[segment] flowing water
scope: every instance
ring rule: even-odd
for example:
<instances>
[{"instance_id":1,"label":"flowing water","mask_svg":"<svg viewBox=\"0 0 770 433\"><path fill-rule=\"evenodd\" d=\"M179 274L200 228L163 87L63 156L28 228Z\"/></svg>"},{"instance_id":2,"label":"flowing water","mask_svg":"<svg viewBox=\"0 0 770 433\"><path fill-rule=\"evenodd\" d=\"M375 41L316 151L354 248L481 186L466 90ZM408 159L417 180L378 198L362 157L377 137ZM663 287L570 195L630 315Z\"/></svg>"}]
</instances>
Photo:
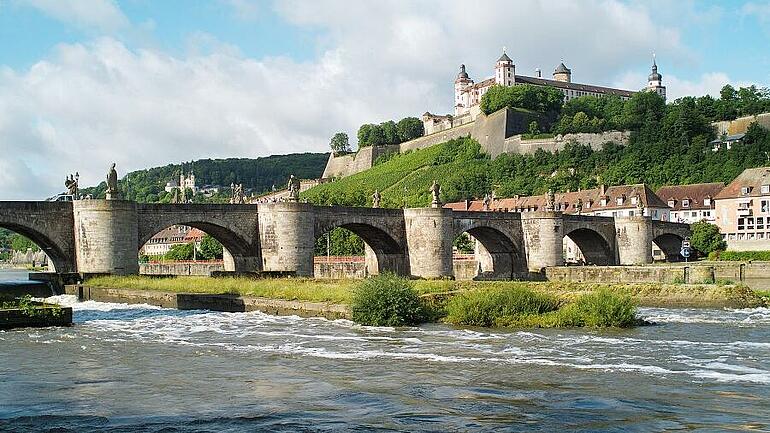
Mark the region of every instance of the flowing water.
<instances>
[{"instance_id":1,"label":"flowing water","mask_svg":"<svg viewBox=\"0 0 770 433\"><path fill-rule=\"evenodd\" d=\"M659 324L630 330L535 330L461 329L438 324L402 329L361 327L348 321L271 316L259 313L227 313L162 309L151 306L81 302L64 295L56 300L74 307L74 327L0 331L0 431L212 432L245 431L641 431L681 430L704 431L747 430L770 431L770 310L640 309L640 315Z\"/></svg>"}]
</instances>

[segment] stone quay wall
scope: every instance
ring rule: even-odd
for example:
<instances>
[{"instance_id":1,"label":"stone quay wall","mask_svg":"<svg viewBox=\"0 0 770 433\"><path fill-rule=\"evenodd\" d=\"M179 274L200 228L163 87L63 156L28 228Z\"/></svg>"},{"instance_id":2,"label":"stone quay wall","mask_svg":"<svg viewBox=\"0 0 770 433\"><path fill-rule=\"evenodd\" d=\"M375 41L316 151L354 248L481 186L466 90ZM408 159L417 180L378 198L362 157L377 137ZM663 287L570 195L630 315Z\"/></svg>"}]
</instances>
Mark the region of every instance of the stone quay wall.
<instances>
[{"instance_id":1,"label":"stone quay wall","mask_svg":"<svg viewBox=\"0 0 770 433\"><path fill-rule=\"evenodd\" d=\"M711 123L716 129L718 135L726 134L729 135L745 133L750 125L755 122L762 127L766 129L770 129L770 113L765 113L757 115L741 117L731 121L722 121Z\"/></svg>"},{"instance_id":2,"label":"stone quay wall","mask_svg":"<svg viewBox=\"0 0 770 433\"><path fill-rule=\"evenodd\" d=\"M139 268L139 273L143 275L165 275L188 276L210 276L213 272L225 270L223 262L191 263L140 263Z\"/></svg>"}]
</instances>

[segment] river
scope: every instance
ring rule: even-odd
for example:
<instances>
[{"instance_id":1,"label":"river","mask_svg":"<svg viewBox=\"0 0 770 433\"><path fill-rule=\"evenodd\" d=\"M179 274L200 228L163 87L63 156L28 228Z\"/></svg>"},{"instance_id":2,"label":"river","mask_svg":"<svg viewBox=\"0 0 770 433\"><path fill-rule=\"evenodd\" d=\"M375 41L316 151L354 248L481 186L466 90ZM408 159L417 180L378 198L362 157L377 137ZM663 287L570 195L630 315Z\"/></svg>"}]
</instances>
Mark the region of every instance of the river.
<instances>
[{"instance_id":1,"label":"river","mask_svg":"<svg viewBox=\"0 0 770 433\"><path fill-rule=\"evenodd\" d=\"M436 324L401 329L361 327L348 321L271 316L259 313L228 313L161 309L153 306L79 302L66 295L55 299L74 308L75 327L56 329L30 329L0 332L0 431L77 431L138 432L315 431L633 431L690 430L695 431L770 430L770 310L640 309L640 315L659 324L630 330L534 330L462 329Z\"/></svg>"}]
</instances>

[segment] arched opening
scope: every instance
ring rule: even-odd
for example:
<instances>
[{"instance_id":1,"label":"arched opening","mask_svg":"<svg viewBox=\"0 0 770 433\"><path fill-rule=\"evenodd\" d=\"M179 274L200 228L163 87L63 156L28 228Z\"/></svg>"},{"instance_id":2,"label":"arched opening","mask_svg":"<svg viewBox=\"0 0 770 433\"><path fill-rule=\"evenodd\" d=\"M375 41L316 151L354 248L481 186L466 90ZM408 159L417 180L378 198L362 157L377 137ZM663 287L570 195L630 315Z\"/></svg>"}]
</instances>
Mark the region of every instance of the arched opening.
<instances>
[{"instance_id":1,"label":"arched opening","mask_svg":"<svg viewBox=\"0 0 770 433\"><path fill-rule=\"evenodd\" d=\"M6 262L18 267L29 267L50 272L74 272L74 257L68 257L60 247L47 236L40 232L31 228L15 224L0 224L0 261Z\"/></svg>"},{"instance_id":2,"label":"arched opening","mask_svg":"<svg viewBox=\"0 0 770 433\"><path fill-rule=\"evenodd\" d=\"M614 252L607 240L597 232L593 230L585 228L580 228L567 233L564 237L563 245L564 251L564 257L566 265L598 265L603 266L616 264L616 260Z\"/></svg>"},{"instance_id":3,"label":"arched opening","mask_svg":"<svg viewBox=\"0 0 770 433\"><path fill-rule=\"evenodd\" d=\"M408 275L408 263L405 256L403 247L390 235L382 229L364 223L347 223L325 228L316 236L314 268L314 277L319 278L360 278L388 271L401 275Z\"/></svg>"},{"instance_id":4,"label":"arched opening","mask_svg":"<svg viewBox=\"0 0 770 433\"><path fill-rule=\"evenodd\" d=\"M243 265L253 257L249 245L229 230L213 224L197 222L185 222L168 226L152 234L145 234L139 240L140 274L187 275L208 275L216 271L256 270Z\"/></svg>"},{"instance_id":5,"label":"arched opening","mask_svg":"<svg viewBox=\"0 0 770 433\"><path fill-rule=\"evenodd\" d=\"M454 239L453 258L454 275L456 279L493 280L509 280L518 278L521 274L526 273L526 260L514 243L508 236L496 229L489 227L474 227L459 233Z\"/></svg>"},{"instance_id":6,"label":"arched opening","mask_svg":"<svg viewBox=\"0 0 770 433\"><path fill-rule=\"evenodd\" d=\"M680 254L683 238L674 234L667 233L660 235L653 240L653 246L650 247L653 249L653 257L664 260L667 262L677 262L685 260ZM656 246L660 253L656 252ZM660 255L662 252L662 258Z\"/></svg>"}]
</instances>

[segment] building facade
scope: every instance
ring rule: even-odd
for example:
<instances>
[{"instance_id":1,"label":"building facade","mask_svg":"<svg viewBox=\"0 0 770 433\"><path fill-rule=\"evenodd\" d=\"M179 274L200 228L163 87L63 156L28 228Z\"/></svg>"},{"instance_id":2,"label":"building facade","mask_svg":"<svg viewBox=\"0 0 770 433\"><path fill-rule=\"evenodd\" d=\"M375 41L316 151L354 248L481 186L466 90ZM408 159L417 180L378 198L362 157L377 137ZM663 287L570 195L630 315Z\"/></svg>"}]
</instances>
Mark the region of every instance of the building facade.
<instances>
[{"instance_id":1,"label":"building facade","mask_svg":"<svg viewBox=\"0 0 770 433\"><path fill-rule=\"evenodd\" d=\"M167 192L171 192L175 189L187 189L191 190L193 194L197 194L198 190L196 183L194 172L190 171L189 175L185 175L183 171L180 173L178 182L174 179L168 182L167 183L164 189Z\"/></svg>"},{"instance_id":2,"label":"building facade","mask_svg":"<svg viewBox=\"0 0 770 433\"><path fill-rule=\"evenodd\" d=\"M467 73L465 65L460 65L460 70L454 83L454 117L465 116L475 117L473 108L478 107L484 94L494 85L510 86L522 84L528 84L538 86L547 86L556 88L564 92L564 101L583 96L592 96L615 95L625 100L631 97L636 92L628 90L585 84L573 83L570 69L562 62L553 71L551 79L543 78L539 69L537 69L534 77L516 74L516 67L512 59L504 51L502 55L497 61L494 68L494 76L478 82L474 82ZM645 90L656 92L665 98L666 92L662 77L654 60Z\"/></svg>"},{"instance_id":3,"label":"building facade","mask_svg":"<svg viewBox=\"0 0 770 433\"><path fill-rule=\"evenodd\" d=\"M715 196L715 221L728 245L728 249L744 251L755 250L770 250L770 185L770 167L762 167L745 170Z\"/></svg>"},{"instance_id":4,"label":"building facade","mask_svg":"<svg viewBox=\"0 0 770 433\"><path fill-rule=\"evenodd\" d=\"M716 219L715 204L715 198L721 191L724 187L724 183L710 183L669 186L661 187L656 193L659 198L669 206L670 210L670 221L682 223L693 223L703 221L711 223L715 223Z\"/></svg>"}]
</instances>

